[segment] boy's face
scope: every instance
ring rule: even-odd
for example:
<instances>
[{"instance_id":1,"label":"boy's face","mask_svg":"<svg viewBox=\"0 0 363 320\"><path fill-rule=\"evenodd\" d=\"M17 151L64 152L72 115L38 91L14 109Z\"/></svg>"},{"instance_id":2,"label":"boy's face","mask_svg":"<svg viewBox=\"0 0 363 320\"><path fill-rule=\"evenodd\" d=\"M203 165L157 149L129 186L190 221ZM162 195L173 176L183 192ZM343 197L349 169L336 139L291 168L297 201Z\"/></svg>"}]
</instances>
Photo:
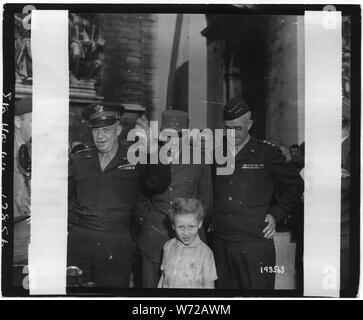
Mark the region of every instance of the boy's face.
<instances>
[{"instance_id":1,"label":"boy's face","mask_svg":"<svg viewBox=\"0 0 363 320\"><path fill-rule=\"evenodd\" d=\"M178 214L174 216L174 222L173 227L176 233L176 235L179 241L181 241L184 245L188 245L194 240L198 233L198 231L202 224L202 221L198 221L196 215L192 214L186 214L182 215Z\"/></svg>"}]
</instances>

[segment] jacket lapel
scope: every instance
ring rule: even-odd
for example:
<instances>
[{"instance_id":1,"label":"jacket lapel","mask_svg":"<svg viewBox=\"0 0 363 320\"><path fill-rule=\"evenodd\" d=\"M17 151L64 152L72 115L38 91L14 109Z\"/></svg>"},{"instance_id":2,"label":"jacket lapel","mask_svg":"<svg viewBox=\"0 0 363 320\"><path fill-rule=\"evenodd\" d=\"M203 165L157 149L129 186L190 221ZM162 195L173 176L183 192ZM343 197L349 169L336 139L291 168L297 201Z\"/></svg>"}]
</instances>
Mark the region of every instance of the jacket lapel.
<instances>
[{"instance_id":1,"label":"jacket lapel","mask_svg":"<svg viewBox=\"0 0 363 320\"><path fill-rule=\"evenodd\" d=\"M93 148L90 152L90 154L86 154L85 157L85 158L89 159L89 164L99 173L101 172L101 168L99 162L98 153L96 148Z\"/></svg>"}]
</instances>

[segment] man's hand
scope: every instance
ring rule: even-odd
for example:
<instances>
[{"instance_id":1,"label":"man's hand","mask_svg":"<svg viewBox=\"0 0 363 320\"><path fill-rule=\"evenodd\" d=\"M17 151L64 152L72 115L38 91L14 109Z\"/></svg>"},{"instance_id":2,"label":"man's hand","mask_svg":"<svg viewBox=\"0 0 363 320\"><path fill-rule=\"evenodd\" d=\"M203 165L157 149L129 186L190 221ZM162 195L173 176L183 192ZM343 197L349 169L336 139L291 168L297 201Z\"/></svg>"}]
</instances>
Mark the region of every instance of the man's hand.
<instances>
[{"instance_id":1,"label":"man's hand","mask_svg":"<svg viewBox=\"0 0 363 320\"><path fill-rule=\"evenodd\" d=\"M273 238L276 234L276 229L275 231L276 223L275 219L272 215L268 214L267 214L265 219L264 221L268 223L266 227L263 229L264 237L269 239Z\"/></svg>"},{"instance_id":2,"label":"man's hand","mask_svg":"<svg viewBox=\"0 0 363 320\"><path fill-rule=\"evenodd\" d=\"M150 131L149 126L149 122L145 115L142 115L141 117L136 120L135 129L142 131L147 135L147 138L149 138Z\"/></svg>"}]
</instances>

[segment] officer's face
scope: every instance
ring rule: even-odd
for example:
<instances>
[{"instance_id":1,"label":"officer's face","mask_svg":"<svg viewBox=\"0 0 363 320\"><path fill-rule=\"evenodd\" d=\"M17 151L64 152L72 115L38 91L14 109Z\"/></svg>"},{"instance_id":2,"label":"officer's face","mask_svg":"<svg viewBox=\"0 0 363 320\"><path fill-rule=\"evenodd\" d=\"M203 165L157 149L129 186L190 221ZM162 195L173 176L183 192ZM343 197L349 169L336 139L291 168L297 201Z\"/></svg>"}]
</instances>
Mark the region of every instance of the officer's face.
<instances>
[{"instance_id":1,"label":"officer's face","mask_svg":"<svg viewBox=\"0 0 363 320\"><path fill-rule=\"evenodd\" d=\"M188 245L194 240L198 233L198 231L202 224L202 221L198 221L197 216L194 214L178 214L174 216L174 220L173 227L176 233L176 235L179 241L181 241L184 245Z\"/></svg>"},{"instance_id":2,"label":"officer's face","mask_svg":"<svg viewBox=\"0 0 363 320\"><path fill-rule=\"evenodd\" d=\"M240 117L233 120L224 121L224 125L225 129L235 129L235 145L237 146L245 142L248 137L249 133L248 133L253 123L250 112L248 112Z\"/></svg>"},{"instance_id":3,"label":"officer's face","mask_svg":"<svg viewBox=\"0 0 363 320\"><path fill-rule=\"evenodd\" d=\"M92 133L95 145L98 151L102 153L106 153L111 151L115 149L117 146L118 141L118 137L122 131L122 127L120 126L118 122L117 123L106 127L96 128L92 128Z\"/></svg>"},{"instance_id":4,"label":"officer's face","mask_svg":"<svg viewBox=\"0 0 363 320\"><path fill-rule=\"evenodd\" d=\"M20 116L16 116L15 119L15 126L19 131L20 136L21 138L24 142L28 142L30 139L32 135L32 113L27 113Z\"/></svg>"}]
</instances>

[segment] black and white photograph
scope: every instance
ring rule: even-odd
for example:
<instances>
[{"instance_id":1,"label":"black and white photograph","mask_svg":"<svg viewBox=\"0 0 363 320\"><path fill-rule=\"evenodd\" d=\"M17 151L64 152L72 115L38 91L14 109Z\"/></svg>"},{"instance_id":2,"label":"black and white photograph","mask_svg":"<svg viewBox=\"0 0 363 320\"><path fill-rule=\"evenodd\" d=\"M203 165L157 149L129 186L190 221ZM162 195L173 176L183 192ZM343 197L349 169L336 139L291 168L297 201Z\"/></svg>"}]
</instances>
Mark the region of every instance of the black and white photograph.
<instances>
[{"instance_id":1,"label":"black and white photograph","mask_svg":"<svg viewBox=\"0 0 363 320\"><path fill-rule=\"evenodd\" d=\"M4 4L3 11L2 232L2 296L7 297L25 296L114 297L290 297L357 298L360 270L360 80L361 14L359 5L298 5L214 4L208 5L36 4Z\"/></svg>"}]
</instances>

